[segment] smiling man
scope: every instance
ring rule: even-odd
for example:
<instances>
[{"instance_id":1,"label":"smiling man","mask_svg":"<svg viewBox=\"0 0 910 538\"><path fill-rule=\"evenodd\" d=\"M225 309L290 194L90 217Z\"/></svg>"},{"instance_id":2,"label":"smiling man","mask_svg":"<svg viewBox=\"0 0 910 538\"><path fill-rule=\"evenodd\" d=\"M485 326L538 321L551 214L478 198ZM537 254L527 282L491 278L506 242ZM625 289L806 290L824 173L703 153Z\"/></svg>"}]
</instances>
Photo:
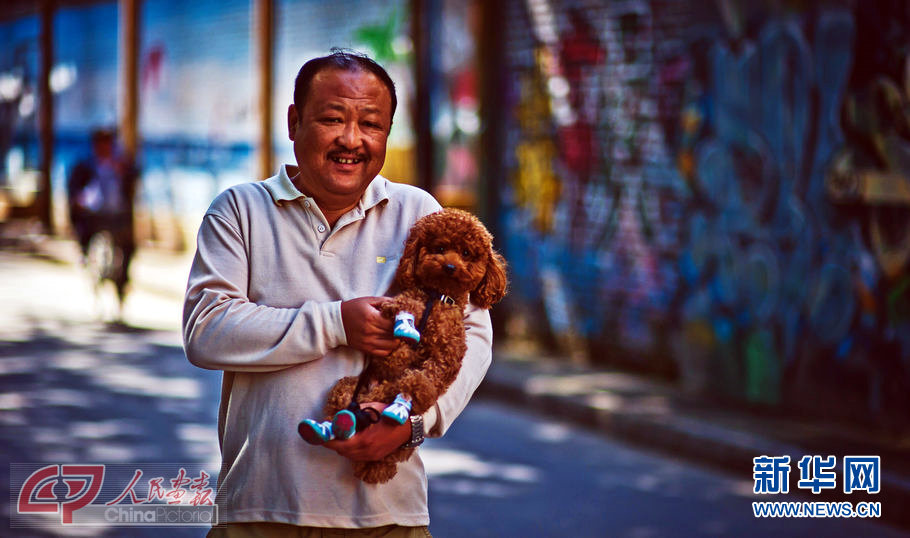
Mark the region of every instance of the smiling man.
<instances>
[{"instance_id":1,"label":"smiling man","mask_svg":"<svg viewBox=\"0 0 910 538\"><path fill-rule=\"evenodd\" d=\"M441 436L458 416L486 373L491 357L492 332L487 311L469 306L465 316L469 346L457 381L424 416L411 416L403 425L385 419L348 440L309 446L297 434L297 423L304 417L320 416L327 392L339 377L360 374L367 354L380 361L394 348L393 323L376 309L392 280L410 226L421 217L441 208L431 195L415 187L391 182L379 175L397 102L394 84L382 67L363 55L337 50L330 55L306 62L295 82L294 103L288 107L288 131L298 166L284 165L271 179L232 187L215 198L201 225L185 299L183 325L186 354L195 366L224 371L218 424L223 463L217 491L220 524L209 536L321 536L325 528L343 528L352 536L428 536L427 479L418 454L399 466L397 477L383 485L367 485L354 478L350 461L376 461L406 443L417 444L426 435ZM370 404L381 411L389 402Z\"/></svg>"},{"instance_id":2,"label":"smiling man","mask_svg":"<svg viewBox=\"0 0 910 538\"><path fill-rule=\"evenodd\" d=\"M394 86L386 76L367 71L352 71L334 68L318 71L306 82L309 72L302 72L298 77L299 92L295 91L295 103L288 107L289 138L294 141L294 151L300 173L291 180L301 191L314 197L318 205L330 224L334 224L340 216L355 207L366 188L378 174L384 163L387 139L392 122Z\"/></svg>"}]
</instances>

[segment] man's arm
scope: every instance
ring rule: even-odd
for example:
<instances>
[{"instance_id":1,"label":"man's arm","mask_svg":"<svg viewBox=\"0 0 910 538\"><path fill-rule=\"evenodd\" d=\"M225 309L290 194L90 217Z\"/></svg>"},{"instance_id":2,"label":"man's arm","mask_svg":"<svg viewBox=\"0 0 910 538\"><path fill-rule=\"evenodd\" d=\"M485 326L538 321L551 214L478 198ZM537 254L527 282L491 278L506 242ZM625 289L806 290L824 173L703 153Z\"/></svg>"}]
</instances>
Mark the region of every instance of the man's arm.
<instances>
[{"instance_id":1,"label":"man's arm","mask_svg":"<svg viewBox=\"0 0 910 538\"><path fill-rule=\"evenodd\" d=\"M493 334L489 311L469 304L466 310L465 320L467 349L459 373L452 385L438 399L435 407L424 414L424 422L427 435L431 437L441 437L464 409L486 374L492 361L492 348Z\"/></svg>"},{"instance_id":2,"label":"man's arm","mask_svg":"<svg viewBox=\"0 0 910 538\"><path fill-rule=\"evenodd\" d=\"M75 207L77 198L88 182L91 177L92 172L90 166L83 162L79 162L74 165L67 179L67 196L71 208Z\"/></svg>"},{"instance_id":3,"label":"man's arm","mask_svg":"<svg viewBox=\"0 0 910 538\"><path fill-rule=\"evenodd\" d=\"M442 436L465 407L483 379L491 363L492 357L492 327L488 310L468 306L465 319L467 350L458 375L450 387L424 415L424 426L428 436L437 437ZM336 440L328 442L324 446L353 461L375 461L381 459L398 448L410 439L411 432L409 423L398 425L386 419L369 427L348 440ZM381 412L386 404L373 403L367 404Z\"/></svg>"},{"instance_id":4,"label":"man's arm","mask_svg":"<svg viewBox=\"0 0 910 538\"><path fill-rule=\"evenodd\" d=\"M190 272L183 312L183 337L187 356L194 365L204 368L235 371L262 372L274 371L322 357L331 348L346 345L381 356L387 355L396 343L391 333L391 320L384 319L375 307L382 298L360 298L349 301L320 302L307 301L297 308L276 308L251 302L248 297L248 250L237 228L224 216L210 212L204 219L199 231L197 252Z\"/></svg>"}]
</instances>

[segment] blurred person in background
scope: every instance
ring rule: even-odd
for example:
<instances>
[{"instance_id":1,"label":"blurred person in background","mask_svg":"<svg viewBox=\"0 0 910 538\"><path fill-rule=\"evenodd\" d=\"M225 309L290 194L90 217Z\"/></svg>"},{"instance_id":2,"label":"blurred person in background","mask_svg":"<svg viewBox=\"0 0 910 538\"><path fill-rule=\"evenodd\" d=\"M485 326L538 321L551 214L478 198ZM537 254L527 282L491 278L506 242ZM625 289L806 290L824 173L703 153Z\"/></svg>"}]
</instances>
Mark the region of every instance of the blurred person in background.
<instances>
[{"instance_id":1,"label":"blurred person in background","mask_svg":"<svg viewBox=\"0 0 910 538\"><path fill-rule=\"evenodd\" d=\"M127 289L129 266L135 251L135 243L133 227L134 201L138 180L138 171L131 161L117 148L115 131L111 129L95 129L91 135L91 154L74 166L67 179L67 188L70 219L83 256L83 262L87 262L94 238L105 237L107 256L98 278L110 279L115 285L121 310Z\"/></svg>"},{"instance_id":2,"label":"blurred person in background","mask_svg":"<svg viewBox=\"0 0 910 538\"><path fill-rule=\"evenodd\" d=\"M488 312L469 305L465 318L468 348L459 377L431 410L400 425L386 418L347 440L332 440L318 447L304 442L296 431L300 419L320 415L328 391L340 377L360 375L368 355L379 361L394 349L393 321L382 316L377 308L392 281L410 226L418 219L441 208L428 192L380 177L397 100L393 83L384 69L365 55L336 50L331 55L311 60L302 67L295 82L294 101L288 108L288 131L297 165L284 165L270 179L234 186L215 198L201 224L186 293L183 322L185 351L196 366L224 371L218 424L222 463L216 497L221 525L212 529L209 536L321 536L324 528L344 528L346 536L428 536L427 477L418 453L399 467L397 475L388 483L372 486L355 479L350 461L377 461L402 445L417 446L426 435L441 436L460 413L486 373L491 359L492 331ZM364 404L382 412L386 403Z\"/></svg>"}]
</instances>

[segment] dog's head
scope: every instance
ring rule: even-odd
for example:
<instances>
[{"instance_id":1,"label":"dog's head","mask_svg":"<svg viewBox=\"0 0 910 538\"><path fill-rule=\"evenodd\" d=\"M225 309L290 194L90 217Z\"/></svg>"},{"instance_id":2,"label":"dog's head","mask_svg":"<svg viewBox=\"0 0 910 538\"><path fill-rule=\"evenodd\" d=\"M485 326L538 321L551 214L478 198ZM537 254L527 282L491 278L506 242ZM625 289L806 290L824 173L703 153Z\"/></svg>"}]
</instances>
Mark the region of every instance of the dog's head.
<instances>
[{"instance_id":1,"label":"dog's head","mask_svg":"<svg viewBox=\"0 0 910 538\"><path fill-rule=\"evenodd\" d=\"M407 239L401 261L397 269L395 288L401 290L416 287L431 289L456 298L470 294L470 301L481 308L489 308L504 297L507 287L506 264L502 256L493 249L491 235L478 218L468 212L449 208L423 217L414 224Z\"/></svg>"}]
</instances>

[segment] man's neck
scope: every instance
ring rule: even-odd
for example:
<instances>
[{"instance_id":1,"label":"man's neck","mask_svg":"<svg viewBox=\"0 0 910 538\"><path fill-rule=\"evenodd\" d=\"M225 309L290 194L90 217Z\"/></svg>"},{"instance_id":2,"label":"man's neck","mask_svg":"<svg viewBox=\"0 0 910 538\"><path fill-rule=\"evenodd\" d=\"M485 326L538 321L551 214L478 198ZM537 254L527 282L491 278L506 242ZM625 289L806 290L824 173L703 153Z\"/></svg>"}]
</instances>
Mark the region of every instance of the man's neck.
<instances>
[{"instance_id":1,"label":"man's neck","mask_svg":"<svg viewBox=\"0 0 910 538\"><path fill-rule=\"evenodd\" d=\"M319 206L330 227L330 228L334 228L335 224L340 218L343 215L358 205L356 203L349 207L342 209L335 210L325 209L317 202L317 206Z\"/></svg>"},{"instance_id":2,"label":"man's neck","mask_svg":"<svg viewBox=\"0 0 910 538\"><path fill-rule=\"evenodd\" d=\"M330 201L318 199L314 196L306 189L301 180L299 170L290 178L295 187L304 195L314 200L317 206L329 224L330 228L334 228L335 224L340 218L343 215L357 206L359 202L359 198L348 204L342 203L331 203ZM293 171L297 167L288 167Z\"/></svg>"}]
</instances>

